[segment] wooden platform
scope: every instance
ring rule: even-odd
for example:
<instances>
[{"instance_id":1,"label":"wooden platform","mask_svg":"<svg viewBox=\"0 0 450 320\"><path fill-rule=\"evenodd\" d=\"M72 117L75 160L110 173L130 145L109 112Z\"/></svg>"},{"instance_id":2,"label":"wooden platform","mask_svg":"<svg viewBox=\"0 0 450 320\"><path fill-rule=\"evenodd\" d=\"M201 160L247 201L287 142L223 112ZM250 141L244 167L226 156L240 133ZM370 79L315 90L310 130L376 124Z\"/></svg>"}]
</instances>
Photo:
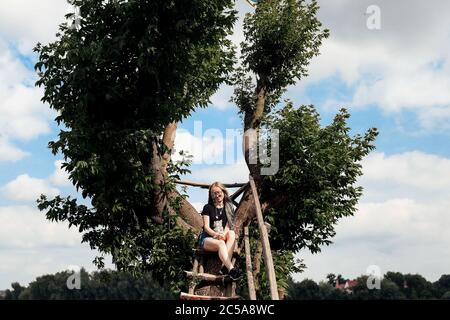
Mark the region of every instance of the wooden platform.
<instances>
[{"instance_id":1,"label":"wooden platform","mask_svg":"<svg viewBox=\"0 0 450 320\"><path fill-rule=\"evenodd\" d=\"M181 292L180 296L180 300L239 300L242 298L239 296L226 297L222 296L207 296L191 294Z\"/></svg>"}]
</instances>

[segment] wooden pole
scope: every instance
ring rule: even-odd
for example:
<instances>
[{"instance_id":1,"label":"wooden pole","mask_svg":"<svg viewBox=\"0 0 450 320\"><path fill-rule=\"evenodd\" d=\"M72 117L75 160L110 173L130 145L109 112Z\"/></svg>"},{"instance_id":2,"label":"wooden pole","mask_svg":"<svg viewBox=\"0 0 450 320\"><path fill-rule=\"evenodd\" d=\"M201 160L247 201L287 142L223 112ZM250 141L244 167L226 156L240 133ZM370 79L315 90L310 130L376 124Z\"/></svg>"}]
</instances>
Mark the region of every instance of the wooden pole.
<instances>
[{"instance_id":1,"label":"wooden pole","mask_svg":"<svg viewBox=\"0 0 450 320\"><path fill-rule=\"evenodd\" d=\"M253 275L251 259L250 243L249 238L249 230L248 226L245 226L244 229L245 254L246 256L246 267L247 275L248 287L250 298L250 300L256 300L256 292L253 279Z\"/></svg>"},{"instance_id":2,"label":"wooden pole","mask_svg":"<svg viewBox=\"0 0 450 320\"><path fill-rule=\"evenodd\" d=\"M271 250L267 231L262 214L261 206L253 177L249 174L249 180L254 200L259 229L261 234L261 238L263 247L263 251L267 276L268 276L272 300L279 300L278 291L275 272Z\"/></svg>"},{"instance_id":3,"label":"wooden pole","mask_svg":"<svg viewBox=\"0 0 450 320\"><path fill-rule=\"evenodd\" d=\"M174 182L177 184L192 186L207 189L209 188L211 184L204 183L200 183L188 181L175 180ZM227 188L235 188L244 186L248 183L233 183L229 184L222 184Z\"/></svg>"},{"instance_id":4,"label":"wooden pole","mask_svg":"<svg viewBox=\"0 0 450 320\"><path fill-rule=\"evenodd\" d=\"M230 199L235 200L240 194L244 192L248 185L248 183L247 183L242 186L230 196Z\"/></svg>"}]
</instances>

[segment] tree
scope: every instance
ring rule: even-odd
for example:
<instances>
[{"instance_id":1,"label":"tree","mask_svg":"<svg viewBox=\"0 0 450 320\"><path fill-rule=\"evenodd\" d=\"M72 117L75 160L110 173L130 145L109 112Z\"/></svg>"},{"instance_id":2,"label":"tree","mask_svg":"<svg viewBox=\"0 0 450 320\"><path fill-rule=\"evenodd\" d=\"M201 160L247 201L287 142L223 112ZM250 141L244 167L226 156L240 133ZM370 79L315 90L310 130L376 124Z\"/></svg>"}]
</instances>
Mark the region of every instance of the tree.
<instances>
[{"instance_id":1,"label":"tree","mask_svg":"<svg viewBox=\"0 0 450 320\"><path fill-rule=\"evenodd\" d=\"M327 282L329 285L334 286L335 286L336 282L336 275L332 273L328 274L327 274L326 278L328 279Z\"/></svg>"},{"instance_id":2,"label":"tree","mask_svg":"<svg viewBox=\"0 0 450 320\"><path fill-rule=\"evenodd\" d=\"M320 287L314 281L309 279L305 279L299 283L295 283L290 286L288 292L288 300L317 300L322 298L320 292Z\"/></svg>"},{"instance_id":3,"label":"tree","mask_svg":"<svg viewBox=\"0 0 450 320\"><path fill-rule=\"evenodd\" d=\"M6 290L5 295L5 300L18 300L21 295L25 289L25 287L23 287L17 282L13 282L11 285L12 289L13 289L12 291L8 289Z\"/></svg>"},{"instance_id":4,"label":"tree","mask_svg":"<svg viewBox=\"0 0 450 320\"><path fill-rule=\"evenodd\" d=\"M388 279L384 278L381 283L380 294L380 299L387 300L394 300L405 299L405 295L402 292L399 286L394 282Z\"/></svg>"},{"instance_id":5,"label":"tree","mask_svg":"<svg viewBox=\"0 0 450 320\"><path fill-rule=\"evenodd\" d=\"M319 46L329 33L316 17L318 7L316 1L270 1L260 1L253 15L249 14L244 21L245 40L241 46L242 64L235 72L234 80L235 90L233 99L243 116L244 133L254 131L261 133L261 129L279 129L279 169L276 174L266 176L260 175L264 164L250 162L250 153L259 146L244 136L244 156L261 198L261 204L266 221L271 225L271 246L274 250L295 252L303 248L316 252L320 251L320 246L329 244L334 234L334 224L342 217L352 215L363 189L354 185L361 172L360 160L374 148L372 143L378 132L372 128L363 136L350 137L346 121L349 115L343 108L331 124L323 129L320 124L320 118L313 106L301 106L296 109L290 101L280 108L280 99L287 86L307 75L307 67L311 58L319 53ZM243 226L255 219L255 205L251 192L246 191L237 210L237 227L239 232ZM254 265L258 266L262 262L254 260Z\"/></svg>"},{"instance_id":6,"label":"tree","mask_svg":"<svg viewBox=\"0 0 450 320\"><path fill-rule=\"evenodd\" d=\"M422 276L418 274L404 274L405 283L407 284L407 288L404 288L404 292L406 296L410 299L429 299L433 297L433 285Z\"/></svg>"},{"instance_id":7,"label":"tree","mask_svg":"<svg viewBox=\"0 0 450 320\"><path fill-rule=\"evenodd\" d=\"M404 275L402 273L398 272L388 272L385 274L385 278L390 280L396 284L399 288L404 288L406 284L405 281Z\"/></svg>"},{"instance_id":8,"label":"tree","mask_svg":"<svg viewBox=\"0 0 450 320\"><path fill-rule=\"evenodd\" d=\"M321 299L330 300L347 300L349 299L349 295L345 291L335 288L334 285L331 285L327 282L320 282L319 284Z\"/></svg>"},{"instance_id":9,"label":"tree","mask_svg":"<svg viewBox=\"0 0 450 320\"><path fill-rule=\"evenodd\" d=\"M449 291L450 291L450 275L446 274L448 275L442 275L437 282L434 283L435 292L437 297L441 297L445 293Z\"/></svg>"},{"instance_id":10,"label":"tree","mask_svg":"<svg viewBox=\"0 0 450 320\"><path fill-rule=\"evenodd\" d=\"M279 129L280 166L276 174L267 177L260 173L265 164L250 162L250 153L256 146L250 139L244 139L244 154L248 168L255 180L265 218L272 226L271 239L273 248L285 267L279 268L277 276L282 279L298 267L293 262L293 253L305 247L315 253L335 235L334 225L342 217L352 215L363 189L354 185L361 172L360 160L372 150L377 131L373 128L363 135L350 136L347 124L348 112L342 109L331 124L322 129L319 116L312 105L295 108L292 103L280 104L282 95L288 86L307 75L307 67L312 57L319 54L319 47L328 34L316 17L318 6L316 1L290 0L261 0L255 10L245 18L241 65L233 71L233 49L226 37L231 31L236 14L231 9L232 1L217 0L207 1L183 0L169 1L120 1L74 0L74 4L80 6L80 25L72 29L68 24L61 25L57 41L36 47L39 57L36 67L40 75L37 85L45 87L43 100L58 112L57 122L64 125L57 140L49 143L54 155L61 151L65 160L63 165L73 183L91 203L91 207L78 203L76 199L56 197L51 199L41 196L39 207L51 221L66 221L83 233L83 240L104 254L110 252L118 269L138 272L151 270L156 280L171 283L173 288L181 288L179 272L190 267L190 254L195 235L202 226L201 218L191 204L174 188L173 179L186 172L189 162L174 163L170 158L177 123L198 107L205 107L218 86L228 79L235 85L233 100L243 116L243 128L246 133L252 130L262 134L261 129ZM236 228L238 233L255 218L255 203L247 189L236 211ZM99 267L103 266L102 256L95 260Z\"/></svg>"},{"instance_id":11,"label":"tree","mask_svg":"<svg viewBox=\"0 0 450 320\"><path fill-rule=\"evenodd\" d=\"M104 254L110 253L118 270L154 270L156 279L174 281L178 278L179 267L188 265L194 237L188 231L197 232L201 226L201 219L195 209L176 192L171 179L184 171L183 164L172 163L169 158L177 122L190 114L195 107L205 107L213 94L231 69L233 53L230 41L225 38L231 31L235 17L231 0L201 1L119 1L75 0L74 4L80 7L80 25L74 29L67 23L61 25L58 40L45 46L38 44L36 48L40 58L35 67L41 73L37 85L46 87L43 100L58 112L57 123L65 125L57 140L48 143L54 154L61 152L65 160L63 165L73 183L92 204L91 208L77 203L76 199L56 197L50 200L43 196L39 201L39 209L47 211L47 218L53 221L67 221L83 233L83 240ZM103 257L97 257L96 262L99 267L103 266Z\"/></svg>"},{"instance_id":12,"label":"tree","mask_svg":"<svg viewBox=\"0 0 450 320\"><path fill-rule=\"evenodd\" d=\"M21 287L19 295L17 283L13 284L14 292L14 297L9 296L7 299L34 300L131 300L156 299L174 299L175 297L167 287L161 287L152 277L150 273L146 273L139 277L135 277L129 273L107 270L103 270L99 272L88 273L83 267L80 271L80 282L81 286L80 290L76 289L69 289L67 286L67 280L74 272L65 271L54 274L49 274L38 277L30 283L28 287Z\"/></svg>"}]
</instances>

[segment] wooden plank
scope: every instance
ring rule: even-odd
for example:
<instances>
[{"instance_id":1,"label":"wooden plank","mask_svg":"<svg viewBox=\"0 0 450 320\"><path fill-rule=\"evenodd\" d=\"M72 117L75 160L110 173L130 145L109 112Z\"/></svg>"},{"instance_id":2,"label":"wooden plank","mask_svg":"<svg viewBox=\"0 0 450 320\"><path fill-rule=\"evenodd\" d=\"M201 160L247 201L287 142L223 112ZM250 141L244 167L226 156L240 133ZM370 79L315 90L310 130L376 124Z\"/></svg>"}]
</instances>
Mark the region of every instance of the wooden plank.
<instances>
[{"instance_id":1,"label":"wooden plank","mask_svg":"<svg viewBox=\"0 0 450 320\"><path fill-rule=\"evenodd\" d=\"M175 180L174 183L178 184L191 186L198 187L205 189L208 189L211 185L212 184L204 183L200 183L188 181ZM227 188L234 188L241 187L247 184L248 183L224 183L223 185Z\"/></svg>"},{"instance_id":2,"label":"wooden plank","mask_svg":"<svg viewBox=\"0 0 450 320\"><path fill-rule=\"evenodd\" d=\"M248 186L248 183L246 183L246 184L242 186L230 196L231 201L232 200L235 200L239 195L245 191Z\"/></svg>"},{"instance_id":3,"label":"wooden plank","mask_svg":"<svg viewBox=\"0 0 450 320\"><path fill-rule=\"evenodd\" d=\"M242 298L239 296L228 297L218 296L203 296L190 294L182 292L181 291L180 298L182 300L239 300Z\"/></svg>"},{"instance_id":4,"label":"wooden plank","mask_svg":"<svg viewBox=\"0 0 450 320\"><path fill-rule=\"evenodd\" d=\"M255 8L256 8L258 1L256 0L246 0L248 4Z\"/></svg>"},{"instance_id":5,"label":"wooden plank","mask_svg":"<svg viewBox=\"0 0 450 320\"><path fill-rule=\"evenodd\" d=\"M245 254L246 256L246 265L247 277L250 300L256 300L256 292L254 284L253 277L251 258L250 244L249 237L249 230L248 226L245 226L244 229Z\"/></svg>"},{"instance_id":6,"label":"wooden plank","mask_svg":"<svg viewBox=\"0 0 450 320\"><path fill-rule=\"evenodd\" d=\"M199 273L195 274L192 272L188 271L184 271L185 274L188 279L195 279L209 282L214 283L220 283L220 284L233 281L232 280L229 276L217 275L206 273Z\"/></svg>"},{"instance_id":7,"label":"wooden plank","mask_svg":"<svg viewBox=\"0 0 450 320\"><path fill-rule=\"evenodd\" d=\"M279 300L278 291L275 272L273 263L273 259L272 255L267 231L262 214L261 206L253 177L249 174L249 180L254 200L259 229L263 246L263 250L265 265L270 287L271 296L272 300Z\"/></svg>"}]
</instances>

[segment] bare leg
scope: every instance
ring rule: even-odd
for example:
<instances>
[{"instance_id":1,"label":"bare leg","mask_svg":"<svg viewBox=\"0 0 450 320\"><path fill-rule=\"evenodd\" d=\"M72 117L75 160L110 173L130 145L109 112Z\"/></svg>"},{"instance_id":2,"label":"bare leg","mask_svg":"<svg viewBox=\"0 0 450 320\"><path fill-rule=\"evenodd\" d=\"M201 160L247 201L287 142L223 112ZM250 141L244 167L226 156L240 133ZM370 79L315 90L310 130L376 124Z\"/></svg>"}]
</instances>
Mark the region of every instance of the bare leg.
<instances>
[{"instance_id":1,"label":"bare leg","mask_svg":"<svg viewBox=\"0 0 450 320\"><path fill-rule=\"evenodd\" d=\"M236 240L235 232L231 230L230 230L227 235L226 245L227 247L227 251L231 261L233 253L233 252L235 245L235 238Z\"/></svg>"},{"instance_id":2,"label":"bare leg","mask_svg":"<svg viewBox=\"0 0 450 320\"><path fill-rule=\"evenodd\" d=\"M209 251L218 252L219 257L224 265L229 270L233 268L228 251L228 250L227 246L223 240L219 240L211 238L206 238L204 244L204 249L205 251Z\"/></svg>"}]
</instances>

